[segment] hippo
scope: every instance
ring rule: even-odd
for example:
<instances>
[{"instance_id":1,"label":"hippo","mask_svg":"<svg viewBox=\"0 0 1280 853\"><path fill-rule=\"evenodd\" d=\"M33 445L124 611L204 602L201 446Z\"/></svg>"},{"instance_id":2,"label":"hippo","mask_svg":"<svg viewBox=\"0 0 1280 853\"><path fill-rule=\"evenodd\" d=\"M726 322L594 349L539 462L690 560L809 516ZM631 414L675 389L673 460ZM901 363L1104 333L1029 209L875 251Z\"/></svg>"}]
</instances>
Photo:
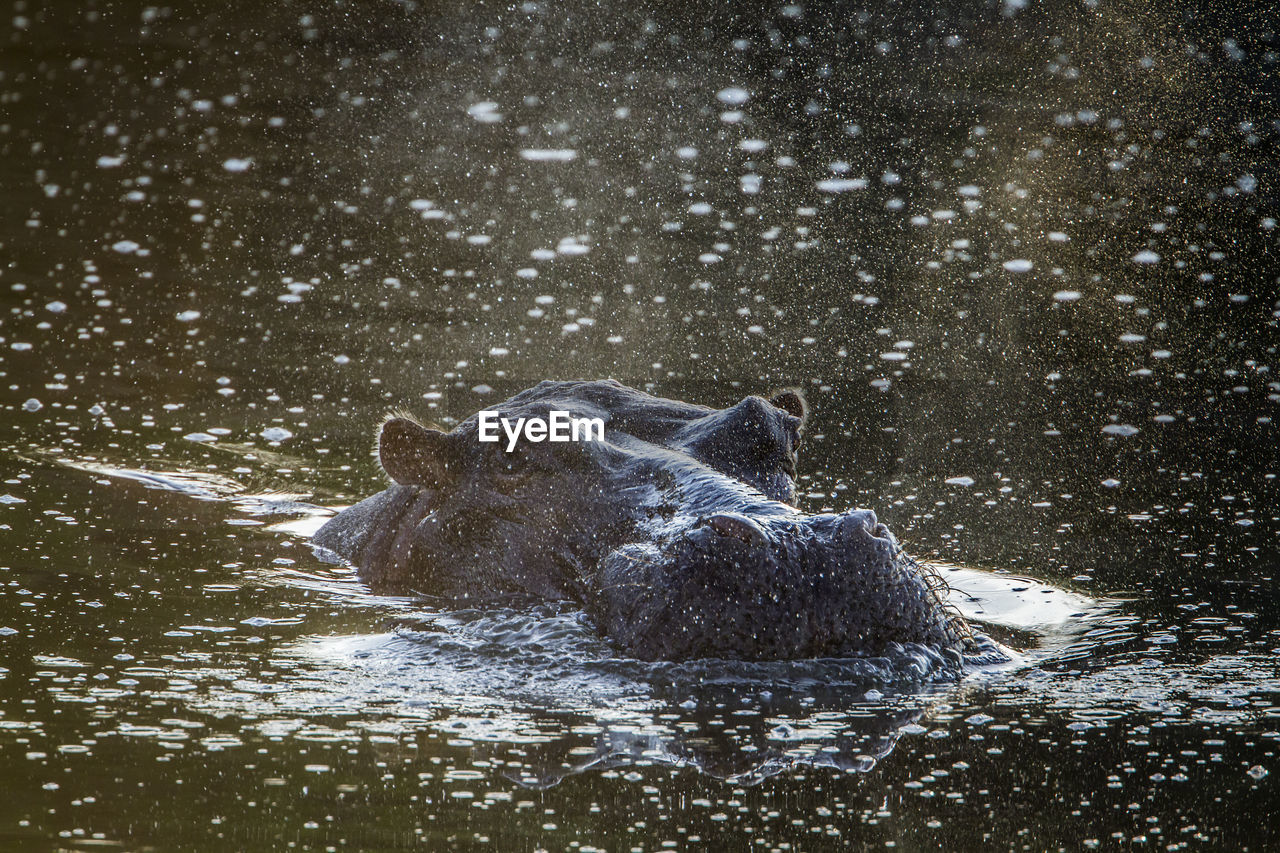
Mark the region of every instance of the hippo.
<instances>
[{"instance_id":1,"label":"hippo","mask_svg":"<svg viewBox=\"0 0 1280 853\"><path fill-rule=\"evenodd\" d=\"M914 643L948 660L959 660L975 641L963 618L945 605L937 573L909 558L872 510L809 514L795 507L797 453L809 414L805 397L795 389L748 397L724 410L656 397L611 380L543 382L445 431L397 412L378 429L377 457L393 485L331 517L313 536L320 554L340 556L377 593L416 594L451 607L523 600L573 602L622 654L646 660L732 659L761 661L881 655ZM495 418L553 421L558 414L601 426L569 440L553 441L526 430L523 438L493 437Z\"/></svg>"}]
</instances>

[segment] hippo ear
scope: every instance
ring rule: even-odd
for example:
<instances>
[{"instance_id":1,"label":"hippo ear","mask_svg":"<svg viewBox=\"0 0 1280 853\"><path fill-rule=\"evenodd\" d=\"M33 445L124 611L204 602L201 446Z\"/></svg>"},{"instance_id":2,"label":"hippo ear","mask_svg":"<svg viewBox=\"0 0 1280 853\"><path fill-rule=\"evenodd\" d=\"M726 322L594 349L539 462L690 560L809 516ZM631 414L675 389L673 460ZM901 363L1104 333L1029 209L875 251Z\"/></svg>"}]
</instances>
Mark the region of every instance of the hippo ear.
<instances>
[{"instance_id":1,"label":"hippo ear","mask_svg":"<svg viewBox=\"0 0 1280 853\"><path fill-rule=\"evenodd\" d=\"M808 405L800 389L784 389L772 395L769 402L774 406L801 420L802 426L808 415Z\"/></svg>"},{"instance_id":2,"label":"hippo ear","mask_svg":"<svg viewBox=\"0 0 1280 853\"><path fill-rule=\"evenodd\" d=\"M426 427L408 418L393 415L385 421L379 433L378 444L379 461L386 472L397 484L409 485L444 486L453 479L454 452L448 434L436 429Z\"/></svg>"}]
</instances>

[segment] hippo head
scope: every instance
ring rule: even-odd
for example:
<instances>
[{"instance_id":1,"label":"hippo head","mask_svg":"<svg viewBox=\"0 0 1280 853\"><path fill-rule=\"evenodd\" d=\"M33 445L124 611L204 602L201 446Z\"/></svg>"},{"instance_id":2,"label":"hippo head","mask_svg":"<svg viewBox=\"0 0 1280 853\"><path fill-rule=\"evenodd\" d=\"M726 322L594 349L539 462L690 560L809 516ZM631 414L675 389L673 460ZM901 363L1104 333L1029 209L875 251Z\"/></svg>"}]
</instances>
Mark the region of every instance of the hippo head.
<instances>
[{"instance_id":1,"label":"hippo head","mask_svg":"<svg viewBox=\"0 0 1280 853\"><path fill-rule=\"evenodd\" d=\"M808 410L801 394L788 390L766 397L750 396L724 410L657 398L610 381L544 382L444 432L399 415L388 419L379 431L379 461L396 485L335 516L316 534L315 543L352 561L375 591L422 593L452 601L518 596L579 601L607 636L630 654L646 658L726 657L763 659L878 653L894 642L954 647L961 633L928 582L871 512L808 516L794 508L797 452ZM602 427L591 439L552 441L527 432L511 441L510 426L535 419L550 423L558 413ZM492 441L494 421L508 424Z\"/></svg>"},{"instance_id":2,"label":"hippo head","mask_svg":"<svg viewBox=\"0 0 1280 853\"><path fill-rule=\"evenodd\" d=\"M967 628L942 603L937 575L905 555L888 529L868 510L808 516L782 506L756 506L748 513L729 508L676 521L649 540L626 545L610 553L601 566L598 594L591 609L604 632L637 657L649 659L720 658L790 659L880 654L895 644L917 643L938 651L956 652L968 644Z\"/></svg>"}]
</instances>

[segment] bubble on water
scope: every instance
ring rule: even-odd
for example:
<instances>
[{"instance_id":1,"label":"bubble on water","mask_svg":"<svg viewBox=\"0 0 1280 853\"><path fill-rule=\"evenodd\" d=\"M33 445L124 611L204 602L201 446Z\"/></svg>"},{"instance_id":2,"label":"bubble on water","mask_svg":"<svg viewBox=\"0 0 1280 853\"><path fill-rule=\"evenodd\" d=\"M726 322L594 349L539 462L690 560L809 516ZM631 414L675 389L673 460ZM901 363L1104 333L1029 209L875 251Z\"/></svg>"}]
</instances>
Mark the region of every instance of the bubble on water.
<instances>
[{"instance_id":1,"label":"bubble on water","mask_svg":"<svg viewBox=\"0 0 1280 853\"><path fill-rule=\"evenodd\" d=\"M1034 265L1032 261L1028 259L1014 259L1004 262L1002 265L1005 270L1016 273L1024 273L1030 271Z\"/></svg>"},{"instance_id":2,"label":"bubble on water","mask_svg":"<svg viewBox=\"0 0 1280 853\"><path fill-rule=\"evenodd\" d=\"M338 354L333 357L333 361L337 364L341 365L345 365L351 362L350 357L344 354Z\"/></svg>"},{"instance_id":3,"label":"bubble on water","mask_svg":"<svg viewBox=\"0 0 1280 853\"><path fill-rule=\"evenodd\" d=\"M200 311L192 309L180 312L175 315L176 319L181 322L191 322L197 320L202 316Z\"/></svg>"},{"instance_id":4,"label":"bubble on water","mask_svg":"<svg viewBox=\"0 0 1280 853\"><path fill-rule=\"evenodd\" d=\"M868 187L868 181L863 178L842 178L838 179L826 179L816 182L817 189L822 192L833 193L838 193L855 190L860 190Z\"/></svg>"},{"instance_id":5,"label":"bubble on water","mask_svg":"<svg viewBox=\"0 0 1280 853\"><path fill-rule=\"evenodd\" d=\"M1159 359L1167 359L1171 357L1172 353L1170 350L1162 349L1158 349L1151 352L1152 357Z\"/></svg>"},{"instance_id":6,"label":"bubble on water","mask_svg":"<svg viewBox=\"0 0 1280 853\"><path fill-rule=\"evenodd\" d=\"M693 159L697 157L700 151L695 147L691 146L685 146L678 149L676 155L682 159Z\"/></svg>"},{"instance_id":7,"label":"bubble on water","mask_svg":"<svg viewBox=\"0 0 1280 853\"><path fill-rule=\"evenodd\" d=\"M1252 778L1259 781L1269 775L1269 770L1260 765L1253 765L1245 772Z\"/></svg>"},{"instance_id":8,"label":"bubble on water","mask_svg":"<svg viewBox=\"0 0 1280 853\"><path fill-rule=\"evenodd\" d=\"M1074 290L1061 290L1053 293L1053 300L1060 302L1075 302L1082 298L1082 292Z\"/></svg>"},{"instance_id":9,"label":"bubble on water","mask_svg":"<svg viewBox=\"0 0 1280 853\"><path fill-rule=\"evenodd\" d=\"M183 436L183 439L197 443L209 443L217 441L217 437L207 432L193 432Z\"/></svg>"},{"instance_id":10,"label":"bubble on water","mask_svg":"<svg viewBox=\"0 0 1280 853\"><path fill-rule=\"evenodd\" d=\"M132 240L124 239L116 242L111 246L112 250L122 254L130 254L135 252L140 248L140 244Z\"/></svg>"},{"instance_id":11,"label":"bubble on water","mask_svg":"<svg viewBox=\"0 0 1280 853\"><path fill-rule=\"evenodd\" d=\"M981 191L977 185L969 184L958 188L957 193L963 197L971 198L979 196Z\"/></svg>"},{"instance_id":12,"label":"bubble on water","mask_svg":"<svg viewBox=\"0 0 1280 853\"><path fill-rule=\"evenodd\" d=\"M745 194L755 194L759 192L762 184L762 179L756 174L751 173L741 176L739 180L741 191Z\"/></svg>"},{"instance_id":13,"label":"bubble on water","mask_svg":"<svg viewBox=\"0 0 1280 853\"><path fill-rule=\"evenodd\" d=\"M39 400L35 398L29 398L22 405L23 410L29 412L36 412L43 408L43 403Z\"/></svg>"},{"instance_id":14,"label":"bubble on water","mask_svg":"<svg viewBox=\"0 0 1280 853\"><path fill-rule=\"evenodd\" d=\"M947 478L944 482L949 485L966 486L964 487L972 486L976 482L974 478L966 475Z\"/></svg>"},{"instance_id":15,"label":"bubble on water","mask_svg":"<svg viewBox=\"0 0 1280 853\"><path fill-rule=\"evenodd\" d=\"M1119 340L1124 343L1138 343L1146 341L1146 335L1130 333L1126 333L1119 336Z\"/></svg>"},{"instance_id":16,"label":"bubble on water","mask_svg":"<svg viewBox=\"0 0 1280 853\"><path fill-rule=\"evenodd\" d=\"M494 389L490 386L486 384L479 384L471 387L472 392L479 395L484 395L493 393Z\"/></svg>"},{"instance_id":17,"label":"bubble on water","mask_svg":"<svg viewBox=\"0 0 1280 853\"><path fill-rule=\"evenodd\" d=\"M712 264L717 263L723 259L719 254L709 252L699 255L698 260L704 264Z\"/></svg>"},{"instance_id":18,"label":"bubble on water","mask_svg":"<svg viewBox=\"0 0 1280 853\"><path fill-rule=\"evenodd\" d=\"M537 277L539 273L537 269L530 267L517 270L516 275L521 278L526 279L532 279Z\"/></svg>"},{"instance_id":19,"label":"bubble on water","mask_svg":"<svg viewBox=\"0 0 1280 853\"><path fill-rule=\"evenodd\" d=\"M1245 174L1236 180L1236 185L1243 193L1251 194L1255 191L1258 185L1257 179L1252 174Z\"/></svg>"},{"instance_id":20,"label":"bubble on water","mask_svg":"<svg viewBox=\"0 0 1280 853\"><path fill-rule=\"evenodd\" d=\"M577 159L578 153L576 149L521 149L518 154L523 160L534 162L569 162Z\"/></svg>"},{"instance_id":21,"label":"bubble on water","mask_svg":"<svg viewBox=\"0 0 1280 853\"><path fill-rule=\"evenodd\" d=\"M1132 258L1133 262L1141 264L1154 264L1160 261L1160 256L1152 250L1144 250L1135 254Z\"/></svg>"},{"instance_id":22,"label":"bubble on water","mask_svg":"<svg viewBox=\"0 0 1280 853\"><path fill-rule=\"evenodd\" d=\"M1067 233L1060 231L1052 231L1047 233L1047 238L1053 242L1067 242L1071 239Z\"/></svg>"},{"instance_id":23,"label":"bubble on water","mask_svg":"<svg viewBox=\"0 0 1280 853\"><path fill-rule=\"evenodd\" d=\"M411 208L417 211L423 211L432 208L435 204L431 201L426 199L418 198L410 201L409 204Z\"/></svg>"},{"instance_id":24,"label":"bubble on water","mask_svg":"<svg viewBox=\"0 0 1280 853\"><path fill-rule=\"evenodd\" d=\"M750 92L744 88L736 87L729 87L719 91L716 96L719 101L729 106L741 106L747 102L750 98Z\"/></svg>"},{"instance_id":25,"label":"bubble on water","mask_svg":"<svg viewBox=\"0 0 1280 853\"><path fill-rule=\"evenodd\" d=\"M96 160L96 165L100 168L115 168L121 166L125 161L125 155L120 154L118 155L103 155Z\"/></svg>"},{"instance_id":26,"label":"bubble on water","mask_svg":"<svg viewBox=\"0 0 1280 853\"><path fill-rule=\"evenodd\" d=\"M1103 427L1101 431L1105 434L1126 437L1134 435L1140 431L1138 427L1128 424L1110 424Z\"/></svg>"},{"instance_id":27,"label":"bubble on water","mask_svg":"<svg viewBox=\"0 0 1280 853\"><path fill-rule=\"evenodd\" d=\"M254 161L250 158L229 158L223 162L222 166L224 170L233 173L242 173L248 170L252 167Z\"/></svg>"},{"instance_id":28,"label":"bubble on water","mask_svg":"<svg viewBox=\"0 0 1280 853\"><path fill-rule=\"evenodd\" d=\"M490 347L488 355L496 357L505 356L511 352L507 347Z\"/></svg>"},{"instance_id":29,"label":"bubble on water","mask_svg":"<svg viewBox=\"0 0 1280 853\"><path fill-rule=\"evenodd\" d=\"M273 441L277 442L286 440L293 437L293 433L287 429L280 427L270 427L262 431L260 435L269 441Z\"/></svg>"}]
</instances>

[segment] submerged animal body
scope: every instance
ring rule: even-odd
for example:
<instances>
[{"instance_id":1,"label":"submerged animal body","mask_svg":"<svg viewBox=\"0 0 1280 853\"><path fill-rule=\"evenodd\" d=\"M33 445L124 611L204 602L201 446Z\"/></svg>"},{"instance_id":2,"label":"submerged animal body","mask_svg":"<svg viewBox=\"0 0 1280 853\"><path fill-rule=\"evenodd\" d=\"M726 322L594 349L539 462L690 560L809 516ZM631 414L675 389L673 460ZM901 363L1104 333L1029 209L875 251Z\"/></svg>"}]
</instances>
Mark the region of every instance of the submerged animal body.
<instances>
[{"instance_id":1,"label":"submerged animal body","mask_svg":"<svg viewBox=\"0 0 1280 853\"><path fill-rule=\"evenodd\" d=\"M401 416L388 418L379 434L379 461L396 484L336 515L316 533L313 543L350 561L374 591L423 594L467 604L522 596L579 602L602 633L627 654L644 659L728 658L758 660L881 655L898 645L915 644L956 661L974 642L962 619L944 607L934 574L911 560L872 511L806 514L794 507L797 452L808 410L798 391L783 391L769 399L753 396L722 410L652 396L612 381L544 382L498 405L497 414L515 424L520 418L551 420L556 412L604 422L604 437L575 441L480 441L482 419L492 423L494 414L477 413L446 433Z\"/></svg>"}]
</instances>

